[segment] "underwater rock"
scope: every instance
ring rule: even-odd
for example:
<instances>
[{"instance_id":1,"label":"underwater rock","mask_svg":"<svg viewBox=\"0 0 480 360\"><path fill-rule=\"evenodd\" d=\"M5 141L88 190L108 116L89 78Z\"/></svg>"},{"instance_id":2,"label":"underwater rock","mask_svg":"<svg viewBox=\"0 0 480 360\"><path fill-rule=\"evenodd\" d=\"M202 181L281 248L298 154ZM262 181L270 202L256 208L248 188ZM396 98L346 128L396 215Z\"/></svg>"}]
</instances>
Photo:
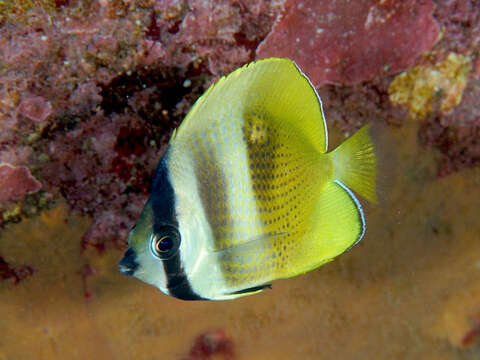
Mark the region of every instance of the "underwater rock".
<instances>
[{"instance_id":1,"label":"underwater rock","mask_svg":"<svg viewBox=\"0 0 480 360\"><path fill-rule=\"evenodd\" d=\"M26 265L17 266L13 266L5 261L1 255L0 258L0 279L5 280L12 280L15 285L16 285L27 278L33 275L35 271L33 267Z\"/></svg>"},{"instance_id":2,"label":"underwater rock","mask_svg":"<svg viewBox=\"0 0 480 360\"><path fill-rule=\"evenodd\" d=\"M269 32L274 21L283 9L284 0L259 0L246 2L225 0L213 2L197 0L186 2L160 1L156 7L156 15L152 20L148 34L148 38L156 41L151 45L152 50L160 54L162 63L185 67L192 63L196 68L202 68L215 75L223 75L233 70L237 67L253 59L255 49Z\"/></svg>"},{"instance_id":3,"label":"underwater rock","mask_svg":"<svg viewBox=\"0 0 480 360\"><path fill-rule=\"evenodd\" d=\"M103 252L106 242L111 242L120 247L125 241L126 229L130 228L143 203L157 158L157 146L148 146L151 131L136 132L135 141L126 141L133 133L133 129L139 129L142 123L139 118L130 116L113 114L108 117L102 114L98 114L86 120L73 124L74 128L68 132L55 134L46 152L49 161L42 166L42 173L45 187L50 191L62 194L74 210L94 218L91 230L86 233L82 241L82 248L92 246Z\"/></svg>"},{"instance_id":4,"label":"underwater rock","mask_svg":"<svg viewBox=\"0 0 480 360\"><path fill-rule=\"evenodd\" d=\"M434 5L431 0L419 2L414 0L402 1L378 1L366 0L351 2L347 0L319 2L314 0L300 1L287 1L285 15L275 23L272 31L256 50L257 59L273 56L284 56L294 59L317 87L325 83L351 84L371 80L379 76L385 76L406 69L415 64L421 54L431 48L439 37L439 27L432 16Z\"/></svg>"},{"instance_id":5,"label":"underwater rock","mask_svg":"<svg viewBox=\"0 0 480 360\"><path fill-rule=\"evenodd\" d=\"M446 55L451 52L468 56L478 53L480 46L480 9L476 0L437 0L434 13L434 17L441 26L442 30L442 34L441 38L435 46L434 50Z\"/></svg>"},{"instance_id":6,"label":"underwater rock","mask_svg":"<svg viewBox=\"0 0 480 360\"><path fill-rule=\"evenodd\" d=\"M480 50L480 8L475 0L438 0L433 16L442 28L442 37L434 47L428 57L432 59L433 63L448 62L452 52L456 54L457 59L470 59L471 72L468 77L466 86L461 97L461 89L465 86L463 81L467 64L458 68L460 70L459 77L460 81L456 87L450 89L452 104L459 104L446 114L440 111L441 103L447 99L442 91L437 93L433 104L435 109L422 123L419 133L420 140L426 145L436 147L443 154L438 164L438 176L445 176L466 167L480 166L480 114L478 110L478 101L480 93L479 75L480 71L478 55ZM456 103L458 99L462 99L460 103ZM451 84L455 84L455 79Z\"/></svg>"},{"instance_id":7,"label":"underwater rock","mask_svg":"<svg viewBox=\"0 0 480 360\"><path fill-rule=\"evenodd\" d=\"M423 144L433 146L439 149L442 155L439 162L438 171L438 176L445 176L461 169L480 165L480 109L478 106L478 100L480 97L480 83L476 80L470 79L463 93L462 99L459 105L454 108L450 113L441 115L437 113L432 114L425 119L422 123L419 132L419 137Z\"/></svg>"},{"instance_id":8,"label":"underwater rock","mask_svg":"<svg viewBox=\"0 0 480 360\"><path fill-rule=\"evenodd\" d=\"M0 164L0 203L22 199L25 195L34 193L38 191L42 188L42 184L32 176L28 168L23 166L19 167L16 167L9 164Z\"/></svg>"},{"instance_id":9,"label":"underwater rock","mask_svg":"<svg viewBox=\"0 0 480 360\"><path fill-rule=\"evenodd\" d=\"M127 237L131 224L129 218L115 213L114 212L105 210L105 211L97 214L92 225L82 238L82 249L85 250L89 247L95 248L100 255L106 250L106 242L110 241L119 248L123 247L124 242Z\"/></svg>"},{"instance_id":10,"label":"underwater rock","mask_svg":"<svg viewBox=\"0 0 480 360\"><path fill-rule=\"evenodd\" d=\"M398 126L402 125L407 117L408 110L402 107L396 106L392 106L388 92L389 85L391 81L391 77L376 79L367 83L363 83L352 85L338 85L326 84L318 89L319 95L321 96L325 114L328 121L335 124L334 126L340 129L345 136L351 135L363 125L370 122L386 122L391 125Z\"/></svg>"}]
</instances>

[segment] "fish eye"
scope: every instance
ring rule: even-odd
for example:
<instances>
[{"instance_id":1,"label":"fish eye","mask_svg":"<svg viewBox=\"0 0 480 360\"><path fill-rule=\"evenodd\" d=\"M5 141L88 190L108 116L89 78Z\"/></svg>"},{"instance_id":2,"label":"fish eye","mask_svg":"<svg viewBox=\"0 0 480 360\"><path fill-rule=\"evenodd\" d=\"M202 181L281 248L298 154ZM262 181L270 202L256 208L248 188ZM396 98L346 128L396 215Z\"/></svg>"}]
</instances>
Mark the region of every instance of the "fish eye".
<instances>
[{"instance_id":1,"label":"fish eye","mask_svg":"<svg viewBox=\"0 0 480 360\"><path fill-rule=\"evenodd\" d=\"M177 229L171 226L166 226L159 229L159 231L152 233L150 243L150 247L153 254L157 257L161 259L167 259L171 257L175 254L179 247L180 243L180 235Z\"/></svg>"}]
</instances>

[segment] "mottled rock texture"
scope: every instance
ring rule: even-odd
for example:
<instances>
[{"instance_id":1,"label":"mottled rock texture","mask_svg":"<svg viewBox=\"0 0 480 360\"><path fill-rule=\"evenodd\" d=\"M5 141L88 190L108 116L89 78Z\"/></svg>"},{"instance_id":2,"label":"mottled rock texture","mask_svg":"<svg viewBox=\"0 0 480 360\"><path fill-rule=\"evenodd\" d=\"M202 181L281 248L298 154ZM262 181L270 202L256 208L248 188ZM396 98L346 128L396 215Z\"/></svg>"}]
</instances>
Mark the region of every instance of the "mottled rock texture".
<instances>
[{"instance_id":1,"label":"mottled rock texture","mask_svg":"<svg viewBox=\"0 0 480 360\"><path fill-rule=\"evenodd\" d=\"M365 0L351 1L347 0L322 2L313 0L289 1L285 15L274 26L273 30L257 49L257 57L283 56L293 58L309 76L316 87L326 83L351 84L371 80L379 76L394 74L414 65L423 52L430 50L439 35L439 27L432 17L434 4L431 0L419 1L411 0L403 1L387 0L379 1Z\"/></svg>"}]
</instances>

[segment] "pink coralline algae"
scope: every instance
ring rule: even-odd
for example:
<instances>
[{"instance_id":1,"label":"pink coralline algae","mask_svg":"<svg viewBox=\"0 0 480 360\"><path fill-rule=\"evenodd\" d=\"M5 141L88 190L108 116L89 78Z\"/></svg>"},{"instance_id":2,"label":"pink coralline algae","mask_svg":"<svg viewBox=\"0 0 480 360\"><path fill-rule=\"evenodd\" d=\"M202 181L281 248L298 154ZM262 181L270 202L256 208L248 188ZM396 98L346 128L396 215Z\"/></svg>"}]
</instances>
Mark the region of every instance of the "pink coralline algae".
<instances>
[{"instance_id":1,"label":"pink coralline algae","mask_svg":"<svg viewBox=\"0 0 480 360\"><path fill-rule=\"evenodd\" d=\"M34 193L40 190L42 186L41 183L32 176L28 168L24 167L16 167L9 164L0 164L0 203L22 199L25 195Z\"/></svg>"},{"instance_id":2,"label":"pink coralline algae","mask_svg":"<svg viewBox=\"0 0 480 360\"><path fill-rule=\"evenodd\" d=\"M17 109L18 113L36 122L42 122L46 120L52 113L52 107L49 102L45 101L41 96L31 96L27 95L21 102Z\"/></svg>"},{"instance_id":3,"label":"pink coralline algae","mask_svg":"<svg viewBox=\"0 0 480 360\"><path fill-rule=\"evenodd\" d=\"M234 353L234 344L233 342L223 329L212 329L198 336L190 350L189 356L182 360L208 360L213 358L217 359L232 360L235 358Z\"/></svg>"},{"instance_id":4,"label":"pink coralline algae","mask_svg":"<svg viewBox=\"0 0 480 360\"><path fill-rule=\"evenodd\" d=\"M395 73L412 66L423 52L428 51L439 37L439 28L432 16L434 6L431 0L418 1L412 0L402 1L388 0L376 1L366 0L350 1L346 0L330 1L305 0L305 1L288 1L286 15L276 23L271 33L257 49L257 58L263 58L273 56L282 56L292 58L310 77L313 83L318 86L325 83L352 84Z\"/></svg>"}]
</instances>

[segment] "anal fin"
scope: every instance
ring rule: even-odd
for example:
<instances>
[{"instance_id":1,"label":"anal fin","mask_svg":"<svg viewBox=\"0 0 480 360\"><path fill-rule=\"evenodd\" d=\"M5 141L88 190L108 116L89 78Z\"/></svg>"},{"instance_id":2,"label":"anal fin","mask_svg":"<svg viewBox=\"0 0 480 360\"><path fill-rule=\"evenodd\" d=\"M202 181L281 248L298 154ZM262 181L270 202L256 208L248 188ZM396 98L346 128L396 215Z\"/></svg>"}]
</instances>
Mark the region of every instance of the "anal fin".
<instances>
[{"instance_id":1,"label":"anal fin","mask_svg":"<svg viewBox=\"0 0 480 360\"><path fill-rule=\"evenodd\" d=\"M294 264L292 266L295 270L289 275L292 276L312 270L329 261L346 251L359 242L362 238L365 232L366 226L363 211L360 203L354 194L346 185L336 179L335 181L325 184L321 191L314 209L310 229L300 243L300 245L293 257Z\"/></svg>"}]
</instances>

